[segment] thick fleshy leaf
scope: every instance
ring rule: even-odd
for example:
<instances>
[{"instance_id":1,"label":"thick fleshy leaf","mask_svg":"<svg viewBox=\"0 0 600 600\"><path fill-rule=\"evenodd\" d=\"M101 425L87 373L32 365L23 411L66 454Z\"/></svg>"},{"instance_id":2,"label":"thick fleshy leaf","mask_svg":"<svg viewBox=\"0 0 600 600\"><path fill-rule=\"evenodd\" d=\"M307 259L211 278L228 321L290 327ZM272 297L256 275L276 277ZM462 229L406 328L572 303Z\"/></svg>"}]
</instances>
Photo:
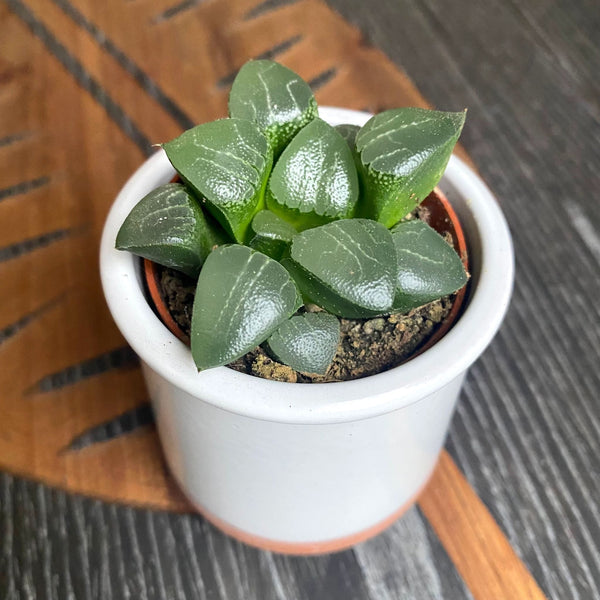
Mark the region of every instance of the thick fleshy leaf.
<instances>
[{"instance_id":1,"label":"thick fleshy leaf","mask_svg":"<svg viewBox=\"0 0 600 600\"><path fill-rule=\"evenodd\" d=\"M385 111L371 118L358 133L356 143L361 159L366 192L367 216L376 219L390 228L416 206L431 192L442 176L465 121L466 112L445 112L416 108L401 108Z\"/></svg>"},{"instance_id":2,"label":"thick fleshy leaf","mask_svg":"<svg viewBox=\"0 0 600 600\"><path fill-rule=\"evenodd\" d=\"M448 244L441 235L425 223L419 220L398 223L391 232L398 258L398 273L397 286L394 301L394 311L405 312L459 290L466 284L468 278L461 260L453 247Z\"/></svg>"},{"instance_id":3,"label":"thick fleshy leaf","mask_svg":"<svg viewBox=\"0 0 600 600\"><path fill-rule=\"evenodd\" d=\"M269 210L261 210L254 218L251 225L252 236L249 246L277 260L279 260L290 246L292 239L297 232L290 224L279 217Z\"/></svg>"},{"instance_id":4,"label":"thick fleshy leaf","mask_svg":"<svg viewBox=\"0 0 600 600\"><path fill-rule=\"evenodd\" d=\"M212 248L225 242L225 233L218 226L205 217L197 201L181 184L171 183L159 187L148 194L134 207L121 226L116 239L116 249L126 250L165 266L177 269L193 277L197 277L201 267Z\"/></svg>"},{"instance_id":5,"label":"thick fleshy leaf","mask_svg":"<svg viewBox=\"0 0 600 600\"><path fill-rule=\"evenodd\" d=\"M391 233L380 223L364 219L351 219L338 221L305 231L295 236L291 248L291 260L282 263L291 272L303 293L315 303L331 313L350 318L362 318L391 312L397 276L396 253Z\"/></svg>"},{"instance_id":6,"label":"thick fleshy leaf","mask_svg":"<svg viewBox=\"0 0 600 600\"><path fill-rule=\"evenodd\" d=\"M248 62L241 68L232 85L229 100L229 113L231 117L249 120L256 123L268 138L277 157L295 135L318 114L317 104L310 88L306 82L290 69L270 60L255 60Z\"/></svg>"},{"instance_id":7,"label":"thick fleshy leaf","mask_svg":"<svg viewBox=\"0 0 600 600\"><path fill-rule=\"evenodd\" d=\"M277 262L261 253L240 245L231 245L218 248L209 255L199 276L193 310L191 333L191 345L192 355L199 370L224 365L242 356L264 341L300 307L301 301L295 284L287 271Z\"/></svg>"},{"instance_id":8,"label":"thick fleshy leaf","mask_svg":"<svg viewBox=\"0 0 600 600\"><path fill-rule=\"evenodd\" d=\"M335 125L335 129L346 141L352 152L356 150L356 137L361 128L357 125L349 124L341 124L336 126Z\"/></svg>"},{"instance_id":9,"label":"thick fleshy leaf","mask_svg":"<svg viewBox=\"0 0 600 600\"><path fill-rule=\"evenodd\" d=\"M269 181L267 201L268 208L301 229L311 227L336 219L349 218L353 215L359 193L358 176L350 148L342 136L331 126L320 119L315 119L299 132L284 151L275 165Z\"/></svg>"},{"instance_id":10,"label":"thick fleshy leaf","mask_svg":"<svg viewBox=\"0 0 600 600\"><path fill-rule=\"evenodd\" d=\"M272 164L272 152L268 142L255 123L238 119L222 119L194 127L163 146L172 165L189 185L208 201L208 208L237 241L243 242L249 225L254 215L263 207L266 184Z\"/></svg>"},{"instance_id":11,"label":"thick fleshy leaf","mask_svg":"<svg viewBox=\"0 0 600 600\"><path fill-rule=\"evenodd\" d=\"M325 374L336 353L340 335L340 325L338 319L334 316L324 312L300 314L283 323L268 340L268 346L278 360L297 371L314 374Z\"/></svg>"},{"instance_id":12,"label":"thick fleshy leaf","mask_svg":"<svg viewBox=\"0 0 600 600\"><path fill-rule=\"evenodd\" d=\"M365 202L364 193L365 185L363 180L364 174L359 152L358 151L356 145L356 138L360 130L359 126L351 124L342 124L335 127L335 128L346 141L351 151L355 166L357 170L359 186L359 196L355 211L355 216L368 216L368 212L365 208Z\"/></svg>"}]
</instances>

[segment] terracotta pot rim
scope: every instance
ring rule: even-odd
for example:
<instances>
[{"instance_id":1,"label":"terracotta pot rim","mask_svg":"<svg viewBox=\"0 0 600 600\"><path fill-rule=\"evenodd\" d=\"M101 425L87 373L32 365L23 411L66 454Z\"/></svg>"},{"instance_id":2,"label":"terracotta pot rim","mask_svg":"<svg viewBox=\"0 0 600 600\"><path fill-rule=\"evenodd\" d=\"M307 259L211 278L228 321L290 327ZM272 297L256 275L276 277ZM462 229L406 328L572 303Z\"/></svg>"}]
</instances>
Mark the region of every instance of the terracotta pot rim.
<instances>
[{"instance_id":1,"label":"terracotta pot rim","mask_svg":"<svg viewBox=\"0 0 600 600\"><path fill-rule=\"evenodd\" d=\"M160 265L144 257L143 262L144 281L149 294L149 298L163 323L171 333L184 343L189 346L190 342L189 338L174 319L165 301L160 289L159 271ZM446 230L452 235L454 248L460 257L467 272L469 271L468 250L463 230L459 218L445 195L440 188L436 187L423 202L423 204L431 204L437 201L447 216ZM393 368L400 366L418 356L430 348L447 334L460 315L469 285L468 281L462 288L455 293L452 308L444 320L427 341L407 358ZM323 382L316 382L318 386ZM370 375L363 378L374 376Z\"/></svg>"}]
</instances>

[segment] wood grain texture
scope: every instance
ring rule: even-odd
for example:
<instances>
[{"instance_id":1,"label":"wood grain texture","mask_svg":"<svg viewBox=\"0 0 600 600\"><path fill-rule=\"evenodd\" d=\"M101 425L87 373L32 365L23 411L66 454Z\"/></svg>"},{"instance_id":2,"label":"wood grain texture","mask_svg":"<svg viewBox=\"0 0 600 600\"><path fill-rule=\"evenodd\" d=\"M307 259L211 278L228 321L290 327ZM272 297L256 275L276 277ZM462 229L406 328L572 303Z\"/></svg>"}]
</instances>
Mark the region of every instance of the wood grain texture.
<instances>
[{"instance_id":1,"label":"wood grain texture","mask_svg":"<svg viewBox=\"0 0 600 600\"><path fill-rule=\"evenodd\" d=\"M385 533L351 551L319 557L287 557L257 550L236 542L222 534L196 515L158 512L87 499L0 473L0 598L14 600L34 599L121 600L313 600L317 599L382 600L402 598L424 600L473 600L427 523L415 508Z\"/></svg>"},{"instance_id":2,"label":"wood grain texture","mask_svg":"<svg viewBox=\"0 0 600 600\"><path fill-rule=\"evenodd\" d=\"M366 44L362 34L318 1L193 1L6 0L0 7L0 280L20 297L0 296L0 463L2 467L85 493L183 510L186 506L164 471L153 428L144 425L145 394L139 372L124 360L100 369L123 345L101 301L97 274L89 281L103 218L119 186L148 152L150 142L168 139L189 123L223 115L228 88L238 67L250 56L274 56L313 82L320 102L371 110L425 101L397 66L403 66L430 100L441 109L469 108L469 123L462 140L503 204L515 236L518 287L505 328L469 377L447 447L506 534L510 542L550 598L594 598L599 596L599 373L600 335L597 303L600 206L596 201L599 121L598 87L592 74L600 59L593 36L598 24L593 4L543 0L533 6L495 1L459 8L453 3L331 2L394 60ZM239 546L196 517L139 510L90 501L2 474L0 509L0 598L252 598L466 598L470 596L435 534L416 510L383 535L350 553L315 559L285 559ZM76 440L79 451L65 451Z\"/></svg>"},{"instance_id":3,"label":"wood grain texture","mask_svg":"<svg viewBox=\"0 0 600 600\"><path fill-rule=\"evenodd\" d=\"M506 599L541 600L545 597L535 581L519 559L492 517L447 453L443 452L433 478L418 503L473 595L476 599L493 598L497 600Z\"/></svg>"},{"instance_id":4,"label":"wood grain texture","mask_svg":"<svg viewBox=\"0 0 600 600\"><path fill-rule=\"evenodd\" d=\"M408 72L429 100L443 108L469 106L468 122L461 140L501 203L512 230L517 263L515 291L510 311L497 339L471 371L451 429L448 450L507 535L510 542L549 597L589 600L600 596L600 503L600 452L600 323L597 299L600 289L600 205L597 201L600 123L600 100L593 77L600 55L595 39L600 16L597 4L556 1L476 3L461 11L453 4L427 0L410 12L391 2L378 2L376 12L358 3L331 2L350 20L360 24L368 37ZM411 24L399 29L396 24L407 17Z\"/></svg>"}]
</instances>

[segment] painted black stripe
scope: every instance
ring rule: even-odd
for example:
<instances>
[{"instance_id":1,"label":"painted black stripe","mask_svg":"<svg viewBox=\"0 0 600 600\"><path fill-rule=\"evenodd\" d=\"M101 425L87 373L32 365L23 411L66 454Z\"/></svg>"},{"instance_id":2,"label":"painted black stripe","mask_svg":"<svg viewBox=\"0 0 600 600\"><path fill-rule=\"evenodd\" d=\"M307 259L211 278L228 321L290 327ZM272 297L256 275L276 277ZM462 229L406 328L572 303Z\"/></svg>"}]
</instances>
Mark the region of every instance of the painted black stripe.
<instances>
[{"instance_id":1,"label":"painted black stripe","mask_svg":"<svg viewBox=\"0 0 600 600\"><path fill-rule=\"evenodd\" d=\"M89 33L99 46L115 59L123 69L127 71L144 90L184 129L189 129L195 124L191 117L180 108L172 98L167 95L149 75L145 72L93 23L86 18L82 13L67 0L52 0L56 5L71 19L79 26Z\"/></svg>"},{"instance_id":2,"label":"painted black stripe","mask_svg":"<svg viewBox=\"0 0 600 600\"><path fill-rule=\"evenodd\" d=\"M46 176L42 176L37 178L19 183L0 190L0 201L5 199L11 197L27 193L48 184L50 181L50 177Z\"/></svg>"},{"instance_id":3,"label":"painted black stripe","mask_svg":"<svg viewBox=\"0 0 600 600\"><path fill-rule=\"evenodd\" d=\"M0 345L15 335L24 328L51 308L57 305L63 298L65 294L61 294L60 296L46 303L34 311L25 315L15 322L0 330Z\"/></svg>"},{"instance_id":4,"label":"painted black stripe","mask_svg":"<svg viewBox=\"0 0 600 600\"><path fill-rule=\"evenodd\" d=\"M322 87L335 77L338 69L334 67L324 71L308 82L310 87L315 91Z\"/></svg>"},{"instance_id":5,"label":"painted black stripe","mask_svg":"<svg viewBox=\"0 0 600 600\"><path fill-rule=\"evenodd\" d=\"M46 247L71 235L77 230L74 229L59 229L33 238L27 239L0 249L0 263L17 258L40 248Z\"/></svg>"},{"instance_id":6,"label":"painted black stripe","mask_svg":"<svg viewBox=\"0 0 600 600\"><path fill-rule=\"evenodd\" d=\"M255 60L273 59L278 55L288 50L302 39L302 35L298 34L274 46L268 50L254 57ZM217 88L223 89L231 86L239 70L240 69L235 69L217 82Z\"/></svg>"},{"instance_id":7,"label":"painted black stripe","mask_svg":"<svg viewBox=\"0 0 600 600\"><path fill-rule=\"evenodd\" d=\"M265 0L249 10L243 17L243 20L251 20L282 7L289 5L296 4L299 0Z\"/></svg>"},{"instance_id":8,"label":"painted black stripe","mask_svg":"<svg viewBox=\"0 0 600 600\"><path fill-rule=\"evenodd\" d=\"M92 96L105 110L108 115L137 146L147 156L151 155L154 151L150 142L133 121L124 111L109 95L103 87L86 71L82 65L55 37L21 0L6 0L8 6L29 28L34 35L45 45L48 50L69 72L80 86Z\"/></svg>"},{"instance_id":9,"label":"painted black stripe","mask_svg":"<svg viewBox=\"0 0 600 600\"><path fill-rule=\"evenodd\" d=\"M154 17L152 20L153 23L159 23L164 22L201 4L205 0L184 0L168 8Z\"/></svg>"},{"instance_id":10,"label":"painted black stripe","mask_svg":"<svg viewBox=\"0 0 600 600\"><path fill-rule=\"evenodd\" d=\"M4 147L25 139L31 136L31 133L27 132L21 132L14 134L10 135L0 138L0 148Z\"/></svg>"},{"instance_id":11,"label":"painted black stripe","mask_svg":"<svg viewBox=\"0 0 600 600\"><path fill-rule=\"evenodd\" d=\"M27 392L30 393L46 393L67 387L94 376L100 375L115 369L130 369L139 365L139 359L132 349L128 346L124 346L71 366L56 372L46 375L34 384Z\"/></svg>"},{"instance_id":12,"label":"painted black stripe","mask_svg":"<svg viewBox=\"0 0 600 600\"><path fill-rule=\"evenodd\" d=\"M118 416L111 420L88 429L79 435L73 438L69 444L61 452L77 451L98 443L104 442L114 439L131 432L141 427L154 424L154 417L150 403L145 403Z\"/></svg>"}]
</instances>

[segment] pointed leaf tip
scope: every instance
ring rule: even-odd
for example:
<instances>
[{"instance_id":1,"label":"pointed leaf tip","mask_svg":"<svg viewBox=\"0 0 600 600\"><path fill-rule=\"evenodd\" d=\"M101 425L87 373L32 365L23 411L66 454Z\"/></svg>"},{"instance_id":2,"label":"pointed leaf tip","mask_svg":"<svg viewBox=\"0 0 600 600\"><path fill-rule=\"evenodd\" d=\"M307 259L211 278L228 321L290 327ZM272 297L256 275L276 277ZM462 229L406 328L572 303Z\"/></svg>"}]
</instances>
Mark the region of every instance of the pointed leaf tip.
<instances>
[{"instance_id":1,"label":"pointed leaf tip","mask_svg":"<svg viewBox=\"0 0 600 600\"><path fill-rule=\"evenodd\" d=\"M391 310L397 275L397 265L395 249L391 233L380 223L364 219L349 219L337 221L305 231L294 237L291 249L291 261L281 261L291 272L305 296L332 314L350 318L363 318L387 313Z\"/></svg>"},{"instance_id":2,"label":"pointed leaf tip","mask_svg":"<svg viewBox=\"0 0 600 600\"><path fill-rule=\"evenodd\" d=\"M338 319L334 316L324 312L299 314L282 323L268 341L268 346L279 361L300 372L314 374L325 374L336 353L340 335L340 325Z\"/></svg>"},{"instance_id":3,"label":"pointed leaf tip","mask_svg":"<svg viewBox=\"0 0 600 600\"><path fill-rule=\"evenodd\" d=\"M226 364L242 356L267 339L281 323L290 317L298 308L298 292L295 284L286 270L276 261L261 253L240 245L221 246L210 254L199 276L193 310L191 334L192 355L197 366L201 370Z\"/></svg>"},{"instance_id":4,"label":"pointed leaf tip","mask_svg":"<svg viewBox=\"0 0 600 600\"><path fill-rule=\"evenodd\" d=\"M465 112L445 112L410 107L385 111L371 118L357 134L356 145L360 156L366 189L367 215L390 227L407 214L425 198L440 180L463 127L466 116Z\"/></svg>"},{"instance_id":5,"label":"pointed leaf tip","mask_svg":"<svg viewBox=\"0 0 600 600\"><path fill-rule=\"evenodd\" d=\"M198 194L206 199L208 208L237 241L243 242L249 225L255 213L262 208L267 180L272 164L272 151L266 138L255 124L242 119L222 119L194 127L163 146L171 163L181 176Z\"/></svg>"},{"instance_id":6,"label":"pointed leaf tip","mask_svg":"<svg viewBox=\"0 0 600 600\"><path fill-rule=\"evenodd\" d=\"M253 60L248 62L241 68L232 85L229 100L229 113L231 117L249 120L255 122L268 138L272 146L276 158L294 136L318 114L317 104L310 88L306 82L291 70L271 60Z\"/></svg>"},{"instance_id":7,"label":"pointed leaf tip","mask_svg":"<svg viewBox=\"0 0 600 600\"><path fill-rule=\"evenodd\" d=\"M347 143L338 131L321 119L315 119L300 131L285 149L274 167L269 183L267 202L268 208L301 229L325 223L334 219L349 218L353 216L359 193L358 177L352 153Z\"/></svg>"},{"instance_id":8,"label":"pointed leaf tip","mask_svg":"<svg viewBox=\"0 0 600 600\"><path fill-rule=\"evenodd\" d=\"M225 242L225 234L218 226L205 217L197 201L182 184L170 183L161 186L147 194L131 211L121 226L116 239L116 249L126 250L165 266L179 270L193 277L197 277L202 265L214 246Z\"/></svg>"},{"instance_id":9,"label":"pointed leaf tip","mask_svg":"<svg viewBox=\"0 0 600 600\"><path fill-rule=\"evenodd\" d=\"M421 220L413 220L400 223L393 228L392 235L398 257L398 276L394 304L394 311L404 312L455 292L466 284L468 277L460 258L452 246L448 244L442 236Z\"/></svg>"}]
</instances>

